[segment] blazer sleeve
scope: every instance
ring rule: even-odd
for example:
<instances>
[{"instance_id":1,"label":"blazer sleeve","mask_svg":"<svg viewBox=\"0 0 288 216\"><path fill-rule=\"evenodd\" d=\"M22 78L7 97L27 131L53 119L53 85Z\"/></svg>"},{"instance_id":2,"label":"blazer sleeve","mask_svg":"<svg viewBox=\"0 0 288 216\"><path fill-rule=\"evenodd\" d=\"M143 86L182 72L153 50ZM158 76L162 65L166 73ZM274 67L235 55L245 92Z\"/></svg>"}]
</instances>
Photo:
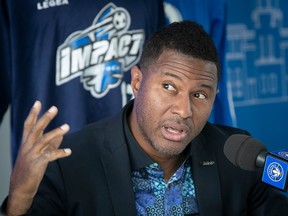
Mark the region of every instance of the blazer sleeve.
<instances>
[{"instance_id":1,"label":"blazer sleeve","mask_svg":"<svg viewBox=\"0 0 288 216\"><path fill-rule=\"evenodd\" d=\"M54 161L49 164L46 171L43 179L40 185L37 193L34 198L32 205L28 211L25 215L45 216L58 215L66 215L64 205L65 195L65 191L64 189L62 176L59 168L59 164ZM6 215L6 210L8 197L6 197L1 206L0 211L0 216Z\"/></svg>"},{"instance_id":2,"label":"blazer sleeve","mask_svg":"<svg viewBox=\"0 0 288 216\"><path fill-rule=\"evenodd\" d=\"M40 185L37 193L34 199L31 207L27 215L41 215L45 216L52 215L66 215L65 208L65 190L64 183L59 165L56 161L49 164L46 171L43 179Z\"/></svg>"}]
</instances>

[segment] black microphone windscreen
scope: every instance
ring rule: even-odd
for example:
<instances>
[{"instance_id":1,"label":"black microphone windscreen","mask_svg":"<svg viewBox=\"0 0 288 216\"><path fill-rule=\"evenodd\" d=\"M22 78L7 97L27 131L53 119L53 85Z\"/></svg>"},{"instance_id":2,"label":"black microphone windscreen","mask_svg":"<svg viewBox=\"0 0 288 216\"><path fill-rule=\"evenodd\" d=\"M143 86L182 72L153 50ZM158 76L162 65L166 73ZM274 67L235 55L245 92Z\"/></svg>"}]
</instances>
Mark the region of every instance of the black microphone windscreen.
<instances>
[{"instance_id":1,"label":"black microphone windscreen","mask_svg":"<svg viewBox=\"0 0 288 216\"><path fill-rule=\"evenodd\" d=\"M258 156L259 156L261 152L267 151L266 147L262 143L255 139L247 135L239 134L234 134L229 137L226 141L224 147L224 153L228 160L236 166L241 168L242 169L251 171L255 171L258 167L256 164L256 160Z\"/></svg>"}]
</instances>

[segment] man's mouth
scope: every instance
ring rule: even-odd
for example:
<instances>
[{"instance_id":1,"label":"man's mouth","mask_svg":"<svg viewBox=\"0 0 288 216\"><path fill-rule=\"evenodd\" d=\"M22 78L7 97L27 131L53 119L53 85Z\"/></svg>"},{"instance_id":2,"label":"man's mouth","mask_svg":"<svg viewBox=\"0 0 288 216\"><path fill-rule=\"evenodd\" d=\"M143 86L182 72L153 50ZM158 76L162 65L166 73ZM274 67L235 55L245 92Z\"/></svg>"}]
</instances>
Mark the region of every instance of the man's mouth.
<instances>
[{"instance_id":1,"label":"man's mouth","mask_svg":"<svg viewBox=\"0 0 288 216\"><path fill-rule=\"evenodd\" d=\"M184 139L187 135L187 131L179 128L171 127L162 127L162 133L164 137L165 138L169 140L178 142Z\"/></svg>"},{"instance_id":2,"label":"man's mouth","mask_svg":"<svg viewBox=\"0 0 288 216\"><path fill-rule=\"evenodd\" d=\"M181 131L168 127L170 128L167 128L165 129L172 133L178 134L183 132L183 130L179 130Z\"/></svg>"}]
</instances>

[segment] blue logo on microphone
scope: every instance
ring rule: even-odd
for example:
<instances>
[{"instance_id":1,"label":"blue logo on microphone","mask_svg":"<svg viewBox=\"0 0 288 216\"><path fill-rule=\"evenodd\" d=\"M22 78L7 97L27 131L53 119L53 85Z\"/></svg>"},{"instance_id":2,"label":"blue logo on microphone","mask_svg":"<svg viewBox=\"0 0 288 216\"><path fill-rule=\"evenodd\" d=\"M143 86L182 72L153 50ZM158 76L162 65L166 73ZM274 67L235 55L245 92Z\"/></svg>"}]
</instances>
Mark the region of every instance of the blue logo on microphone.
<instances>
[{"instance_id":1,"label":"blue logo on microphone","mask_svg":"<svg viewBox=\"0 0 288 216\"><path fill-rule=\"evenodd\" d=\"M272 186L284 191L287 189L287 185L288 165L288 161L280 157L273 154L268 154L266 158L262 177L262 181Z\"/></svg>"},{"instance_id":2,"label":"blue logo on microphone","mask_svg":"<svg viewBox=\"0 0 288 216\"><path fill-rule=\"evenodd\" d=\"M284 171L283 173L283 168L280 164L276 162L271 162L273 163L269 164L267 171L268 176L272 181L276 182L280 181L283 177Z\"/></svg>"}]
</instances>

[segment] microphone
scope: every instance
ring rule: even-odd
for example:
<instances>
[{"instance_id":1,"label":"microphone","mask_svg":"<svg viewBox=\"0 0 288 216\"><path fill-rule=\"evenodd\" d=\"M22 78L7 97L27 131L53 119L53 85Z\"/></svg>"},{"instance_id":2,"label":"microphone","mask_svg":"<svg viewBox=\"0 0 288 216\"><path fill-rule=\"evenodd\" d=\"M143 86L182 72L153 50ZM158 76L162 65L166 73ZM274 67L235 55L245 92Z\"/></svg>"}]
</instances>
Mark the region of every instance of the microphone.
<instances>
[{"instance_id":1,"label":"microphone","mask_svg":"<svg viewBox=\"0 0 288 216\"><path fill-rule=\"evenodd\" d=\"M255 171L260 168L263 168L262 181L274 187L283 191L287 191L288 180L287 182L288 170L288 149L281 150L270 152L268 152L264 144L248 135L238 134L234 134L229 137L226 141L224 147L224 153L228 160L237 167L242 168L240 169L251 171Z\"/></svg>"}]
</instances>

